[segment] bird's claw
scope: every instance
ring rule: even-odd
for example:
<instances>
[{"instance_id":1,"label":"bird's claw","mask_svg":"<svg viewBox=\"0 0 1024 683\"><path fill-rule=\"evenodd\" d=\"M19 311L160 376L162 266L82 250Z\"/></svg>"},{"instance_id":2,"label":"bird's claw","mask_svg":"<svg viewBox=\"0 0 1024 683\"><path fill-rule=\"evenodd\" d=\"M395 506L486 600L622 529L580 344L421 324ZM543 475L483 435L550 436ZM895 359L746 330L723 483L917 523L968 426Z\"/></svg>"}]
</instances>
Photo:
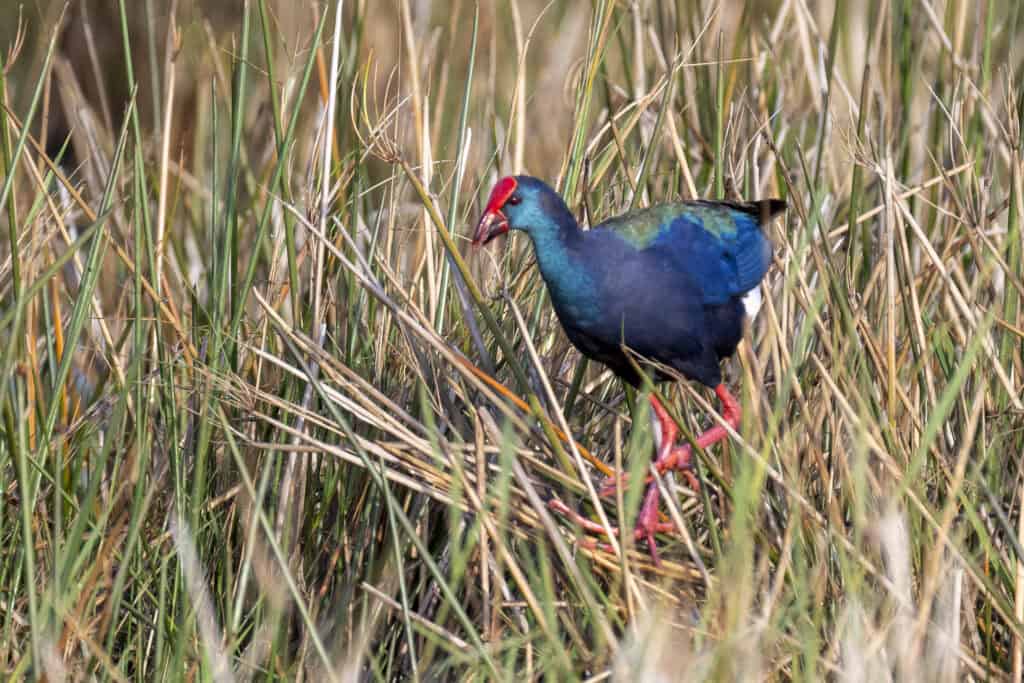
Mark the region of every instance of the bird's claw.
<instances>
[{"instance_id":1,"label":"bird's claw","mask_svg":"<svg viewBox=\"0 0 1024 683\"><path fill-rule=\"evenodd\" d=\"M591 535L580 538L577 542L580 547L614 554L615 549L611 544L599 540L592 536L615 537L620 537L619 527L613 526L609 529L587 518L570 508L559 499L551 499L547 505L550 509L579 526L586 533ZM657 501L655 500L653 516L641 513L634 531L634 541L646 540L652 560L656 566L660 566L660 559L657 553L654 535L661 533L673 533L676 529L675 524L659 521L657 517Z\"/></svg>"},{"instance_id":2,"label":"bird's claw","mask_svg":"<svg viewBox=\"0 0 1024 683\"><path fill-rule=\"evenodd\" d=\"M660 521L658 512L659 488L652 476L648 476L645 482L648 487L634 530L634 540L638 542L642 540L646 541L652 561L656 567L661 565L654 536L659 533L673 533L676 529L674 524ZM671 446L661 453L654 464L659 474L663 475L673 470L679 471L686 479L691 489L699 490L699 482L694 473L690 446L686 444L679 446ZM554 499L549 502L550 508L579 526L588 534L608 537L620 535L618 527L606 528L574 511L559 500ZM599 491L600 497L607 497L615 493L619 487L628 481L628 475L621 474L611 478L603 484ZM591 538L580 539L580 546L614 553L614 548L609 544Z\"/></svg>"},{"instance_id":3,"label":"bird's claw","mask_svg":"<svg viewBox=\"0 0 1024 683\"><path fill-rule=\"evenodd\" d=\"M654 463L659 476L663 476L672 470L677 471L683 476L691 490L700 491L700 483L696 476L689 444L673 447L666 457ZM628 484L629 474L621 473L605 479L598 492L602 498L610 497L615 494L619 487ZM653 484L654 480L652 475L648 475L645 479L645 485Z\"/></svg>"}]
</instances>

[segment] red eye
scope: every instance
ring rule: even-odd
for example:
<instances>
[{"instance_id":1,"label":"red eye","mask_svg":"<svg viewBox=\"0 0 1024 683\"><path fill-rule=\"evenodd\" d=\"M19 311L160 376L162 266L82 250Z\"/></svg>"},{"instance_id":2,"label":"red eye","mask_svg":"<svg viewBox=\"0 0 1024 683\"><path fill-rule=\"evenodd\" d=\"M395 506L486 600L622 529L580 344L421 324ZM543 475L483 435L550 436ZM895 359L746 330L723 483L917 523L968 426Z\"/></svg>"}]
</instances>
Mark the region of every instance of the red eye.
<instances>
[{"instance_id":1,"label":"red eye","mask_svg":"<svg viewBox=\"0 0 1024 683\"><path fill-rule=\"evenodd\" d=\"M512 205L518 205L521 201L521 197L517 194L512 194L508 199L506 203Z\"/></svg>"}]
</instances>

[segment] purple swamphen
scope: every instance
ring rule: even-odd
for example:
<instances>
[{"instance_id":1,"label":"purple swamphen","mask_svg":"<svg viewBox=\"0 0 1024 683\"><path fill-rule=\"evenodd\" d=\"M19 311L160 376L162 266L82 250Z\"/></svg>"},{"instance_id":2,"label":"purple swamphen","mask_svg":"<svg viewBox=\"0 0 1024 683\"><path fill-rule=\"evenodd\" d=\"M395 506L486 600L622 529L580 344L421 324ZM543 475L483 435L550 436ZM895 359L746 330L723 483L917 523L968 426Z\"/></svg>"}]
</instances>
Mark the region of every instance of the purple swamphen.
<instances>
[{"instance_id":1,"label":"purple swamphen","mask_svg":"<svg viewBox=\"0 0 1024 683\"><path fill-rule=\"evenodd\" d=\"M720 360L735 353L752 298L759 301L759 285L770 264L773 250L761 227L786 209L785 201L772 199L743 203L695 200L659 205L612 218L584 232L561 197L545 183L528 175L502 178L493 189L474 236L473 245L480 245L511 229L525 231L533 241L537 262L559 320L571 342L586 356L604 364L625 381L637 387L642 380L624 349L713 388L722 403L722 418L735 430L740 423L740 405L721 380ZM658 446L654 462L661 473L677 468L692 478L690 444L676 445L677 426L654 395L650 394ZM675 528L658 520L659 489L656 482L650 483L639 514L635 536L647 540L653 560L658 563L653 534ZM727 431L717 424L695 440L702 449L726 437ZM591 531L610 533L572 512L560 502L552 505ZM669 379L656 369L650 375L655 382ZM613 481L603 492L615 490Z\"/></svg>"}]
</instances>

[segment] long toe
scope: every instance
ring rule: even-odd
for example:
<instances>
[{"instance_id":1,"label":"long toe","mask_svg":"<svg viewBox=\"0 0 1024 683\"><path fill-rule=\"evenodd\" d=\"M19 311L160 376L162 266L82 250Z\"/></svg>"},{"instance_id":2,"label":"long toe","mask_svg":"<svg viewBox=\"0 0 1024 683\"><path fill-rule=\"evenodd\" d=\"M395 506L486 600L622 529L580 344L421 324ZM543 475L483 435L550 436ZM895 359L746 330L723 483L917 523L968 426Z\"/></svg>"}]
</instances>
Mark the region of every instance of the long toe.
<instances>
[{"instance_id":1,"label":"long toe","mask_svg":"<svg viewBox=\"0 0 1024 683\"><path fill-rule=\"evenodd\" d=\"M685 478L691 489L695 490L699 489L699 483L693 473L694 469L692 455L692 450L689 444L675 445L661 458L655 461L655 466L660 475L664 475L674 470L680 472ZM607 478L601 485L598 492L601 497L606 498L613 496L620 488L628 485L630 475L624 473ZM651 485L654 478L648 475L645 479L645 484Z\"/></svg>"},{"instance_id":2,"label":"long toe","mask_svg":"<svg viewBox=\"0 0 1024 683\"><path fill-rule=\"evenodd\" d=\"M656 482L652 482L648 487L646 494L637 519L635 536L637 540L646 539L652 560L656 566L661 564L658 556L655 535L661 528L658 518L658 512L660 493Z\"/></svg>"}]
</instances>

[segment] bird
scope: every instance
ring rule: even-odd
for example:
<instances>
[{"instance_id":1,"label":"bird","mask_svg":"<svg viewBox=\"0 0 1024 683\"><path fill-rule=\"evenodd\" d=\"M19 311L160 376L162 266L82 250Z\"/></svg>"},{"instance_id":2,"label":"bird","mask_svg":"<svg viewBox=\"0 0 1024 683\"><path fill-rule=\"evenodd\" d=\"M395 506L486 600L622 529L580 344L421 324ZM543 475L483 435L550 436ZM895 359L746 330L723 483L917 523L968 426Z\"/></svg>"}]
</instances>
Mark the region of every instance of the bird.
<instances>
[{"instance_id":1,"label":"bird","mask_svg":"<svg viewBox=\"0 0 1024 683\"><path fill-rule=\"evenodd\" d=\"M644 378L635 362L638 356L653 383L673 379L664 367L713 390L721 403L723 420L735 430L740 426L741 406L722 380L720 361L733 355L743 335L745 320L754 314L760 301L760 285L773 259L772 244L763 230L787 208L784 199L767 199L747 202L690 200L654 205L612 218L584 231L560 195L543 180L525 175L502 177L494 186L474 233L472 244L478 248L510 230L523 231L532 242L538 266L557 317L569 341L585 356L606 366L625 383L642 388ZM656 443L654 461L659 474L677 470L688 475L694 486L689 443L677 445L678 427L653 391L649 395ZM658 521L659 493L657 482L650 481L637 517L634 538L646 541L654 564L659 564L654 534L671 532L675 526ZM572 517L588 531L616 534L572 512L563 503L552 503L553 508ZM702 450L727 436L727 430L717 424L695 439ZM601 490L605 495L617 485L613 480Z\"/></svg>"}]
</instances>

